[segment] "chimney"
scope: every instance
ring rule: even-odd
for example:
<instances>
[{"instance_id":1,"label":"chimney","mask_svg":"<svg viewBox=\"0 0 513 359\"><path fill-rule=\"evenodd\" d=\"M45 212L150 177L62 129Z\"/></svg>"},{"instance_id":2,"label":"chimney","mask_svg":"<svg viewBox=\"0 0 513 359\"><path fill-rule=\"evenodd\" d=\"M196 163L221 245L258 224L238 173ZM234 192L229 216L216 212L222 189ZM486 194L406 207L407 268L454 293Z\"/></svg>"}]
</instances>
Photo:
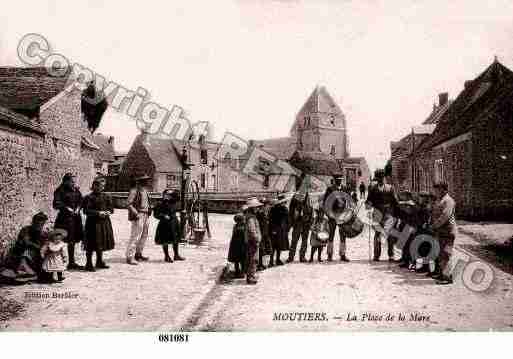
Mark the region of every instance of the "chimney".
<instances>
[{"instance_id":1,"label":"chimney","mask_svg":"<svg viewBox=\"0 0 513 359\"><path fill-rule=\"evenodd\" d=\"M108 140L108 144L110 144L114 145L114 136L110 136Z\"/></svg>"},{"instance_id":2,"label":"chimney","mask_svg":"<svg viewBox=\"0 0 513 359\"><path fill-rule=\"evenodd\" d=\"M439 105L440 107L443 106L448 103L448 94L447 92L443 92L438 95L439 99Z\"/></svg>"}]
</instances>

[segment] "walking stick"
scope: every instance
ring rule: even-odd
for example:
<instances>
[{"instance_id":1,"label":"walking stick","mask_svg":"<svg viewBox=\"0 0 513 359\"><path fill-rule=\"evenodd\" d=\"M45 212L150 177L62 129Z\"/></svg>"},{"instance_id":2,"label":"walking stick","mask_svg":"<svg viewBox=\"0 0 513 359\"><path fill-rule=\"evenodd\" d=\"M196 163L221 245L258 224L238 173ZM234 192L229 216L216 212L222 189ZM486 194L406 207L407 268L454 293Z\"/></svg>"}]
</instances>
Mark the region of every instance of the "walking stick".
<instances>
[{"instance_id":1,"label":"walking stick","mask_svg":"<svg viewBox=\"0 0 513 359\"><path fill-rule=\"evenodd\" d=\"M369 263L371 262L371 227L373 226L369 225L368 234L368 247ZM374 208L372 208L370 212L371 214L371 221L373 218L373 214Z\"/></svg>"}]
</instances>

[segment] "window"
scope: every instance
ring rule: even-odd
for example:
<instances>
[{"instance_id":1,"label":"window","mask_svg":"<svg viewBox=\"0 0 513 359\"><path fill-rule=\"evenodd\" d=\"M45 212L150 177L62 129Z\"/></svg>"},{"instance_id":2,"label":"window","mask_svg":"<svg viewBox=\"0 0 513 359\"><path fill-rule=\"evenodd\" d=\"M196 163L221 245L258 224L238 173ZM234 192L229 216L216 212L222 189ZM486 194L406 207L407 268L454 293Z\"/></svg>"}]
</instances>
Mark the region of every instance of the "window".
<instances>
[{"instance_id":1,"label":"window","mask_svg":"<svg viewBox=\"0 0 513 359\"><path fill-rule=\"evenodd\" d=\"M166 179L166 188L177 188L178 186L178 176L173 174L167 174Z\"/></svg>"},{"instance_id":2,"label":"window","mask_svg":"<svg viewBox=\"0 0 513 359\"><path fill-rule=\"evenodd\" d=\"M270 176L269 174L265 174L264 177L264 179L263 184L264 188L268 188L269 186L269 180Z\"/></svg>"},{"instance_id":3,"label":"window","mask_svg":"<svg viewBox=\"0 0 513 359\"><path fill-rule=\"evenodd\" d=\"M208 162L208 157L207 150L205 149L201 149L200 152L200 158L201 164L207 164Z\"/></svg>"},{"instance_id":4,"label":"window","mask_svg":"<svg viewBox=\"0 0 513 359\"><path fill-rule=\"evenodd\" d=\"M330 150L330 155L334 155L333 156L336 154L335 145L331 145Z\"/></svg>"},{"instance_id":5,"label":"window","mask_svg":"<svg viewBox=\"0 0 513 359\"><path fill-rule=\"evenodd\" d=\"M201 173L200 182L201 184L200 185L203 190L206 186L206 177L205 173Z\"/></svg>"},{"instance_id":6,"label":"window","mask_svg":"<svg viewBox=\"0 0 513 359\"><path fill-rule=\"evenodd\" d=\"M210 186L212 191L216 191L216 175L212 175L211 178L211 182Z\"/></svg>"},{"instance_id":7,"label":"window","mask_svg":"<svg viewBox=\"0 0 513 359\"><path fill-rule=\"evenodd\" d=\"M435 160L434 168L435 176L435 182L440 182L444 181L444 173L443 160L441 159L437 159L439 160Z\"/></svg>"}]
</instances>

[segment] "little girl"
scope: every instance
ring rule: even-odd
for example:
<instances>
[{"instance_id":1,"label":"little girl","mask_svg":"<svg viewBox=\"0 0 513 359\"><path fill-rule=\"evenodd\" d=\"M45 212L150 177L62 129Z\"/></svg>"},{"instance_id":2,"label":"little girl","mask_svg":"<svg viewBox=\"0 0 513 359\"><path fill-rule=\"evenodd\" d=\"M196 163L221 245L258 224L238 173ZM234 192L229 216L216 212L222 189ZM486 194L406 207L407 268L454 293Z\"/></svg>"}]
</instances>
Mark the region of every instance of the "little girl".
<instances>
[{"instance_id":1,"label":"little girl","mask_svg":"<svg viewBox=\"0 0 513 359\"><path fill-rule=\"evenodd\" d=\"M235 269L235 278L244 278L244 266L246 258L245 228L244 219L243 215L239 214L234 216L235 223L233 229L232 236L229 247L228 258L228 262L234 263Z\"/></svg>"},{"instance_id":2,"label":"little girl","mask_svg":"<svg viewBox=\"0 0 513 359\"><path fill-rule=\"evenodd\" d=\"M328 231L328 221L324 214L323 209L316 209L316 217L311 229L310 244L311 242L311 254L309 262L313 262L314 255L317 250L318 252L318 262L323 262L321 257L323 248L326 244L329 236Z\"/></svg>"},{"instance_id":3,"label":"little girl","mask_svg":"<svg viewBox=\"0 0 513 359\"><path fill-rule=\"evenodd\" d=\"M56 229L49 233L49 240L41 247L41 256L43 257L42 270L48 275L44 276L47 277L50 283L55 282L53 276L53 272L57 272L57 281L60 282L64 281L63 272L67 265L66 245L63 240L67 235L67 231L63 229Z\"/></svg>"}]
</instances>

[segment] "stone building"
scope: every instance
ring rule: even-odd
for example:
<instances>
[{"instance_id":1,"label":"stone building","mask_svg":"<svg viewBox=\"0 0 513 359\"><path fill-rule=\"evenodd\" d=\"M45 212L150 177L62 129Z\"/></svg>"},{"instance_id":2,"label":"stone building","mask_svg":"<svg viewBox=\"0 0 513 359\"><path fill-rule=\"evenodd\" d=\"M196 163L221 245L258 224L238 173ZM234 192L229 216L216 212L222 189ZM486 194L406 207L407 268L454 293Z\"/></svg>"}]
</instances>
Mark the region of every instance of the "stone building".
<instances>
[{"instance_id":1,"label":"stone building","mask_svg":"<svg viewBox=\"0 0 513 359\"><path fill-rule=\"evenodd\" d=\"M95 155L94 165L96 172L105 175L109 175L109 169L110 165L116 161L115 157L114 140L114 136L106 136L100 133L95 133L93 137L93 141L99 148Z\"/></svg>"},{"instance_id":2,"label":"stone building","mask_svg":"<svg viewBox=\"0 0 513 359\"><path fill-rule=\"evenodd\" d=\"M246 153L238 158L219 158L217 152L220 147L220 143L198 141L194 142L175 141L146 134L139 135L135 140L128 154L122 170L121 179L126 190L129 179L144 172L153 177L153 190L160 191L167 187L179 187L183 165L182 156L184 144L188 156L187 160L195 165L191 169L191 178L198 182L200 190L215 192L239 192L276 190L294 190L299 183L300 171L315 176L328 184L334 175L345 175L355 187L362 181L368 184L370 173L364 157L349 157L348 140L345 116L324 87L316 87L298 113L290 131L290 136L260 140L249 140L245 147ZM254 150L262 155L257 165L247 165Z\"/></svg>"},{"instance_id":3,"label":"stone building","mask_svg":"<svg viewBox=\"0 0 513 359\"><path fill-rule=\"evenodd\" d=\"M448 183L450 192L457 204L457 213L459 217L475 219L490 218L497 219L504 217L510 219L513 212L513 158L512 154L513 142L513 73L496 59L487 69L473 80L466 82L463 90L441 116L433 133L423 139L412 154L410 163L413 169L410 180L414 191L431 190L434 183L442 180Z\"/></svg>"},{"instance_id":4,"label":"stone building","mask_svg":"<svg viewBox=\"0 0 513 359\"><path fill-rule=\"evenodd\" d=\"M5 255L21 227L29 223L33 214L40 210L45 211L49 216L51 226L56 214L52 208L53 191L60 183L64 173L71 172L77 174L78 184L83 192L87 193L95 173L94 164L95 153L100 149L95 145L81 112L81 92L71 87L66 87L68 76L56 77L50 76L45 68L22 68L2 67L0 71L0 193L1 202L0 210L0 262Z\"/></svg>"},{"instance_id":5,"label":"stone building","mask_svg":"<svg viewBox=\"0 0 513 359\"><path fill-rule=\"evenodd\" d=\"M421 125L412 127L411 132L398 141L394 141L390 143L391 149L392 177L391 180L395 188L401 191L409 191L418 187L413 184L412 175L414 170L413 166L412 157L416 147L433 132L440 118L447 110L452 102L449 98L448 93L439 93L438 103L433 104L433 109L429 116L423 121Z\"/></svg>"}]
</instances>

